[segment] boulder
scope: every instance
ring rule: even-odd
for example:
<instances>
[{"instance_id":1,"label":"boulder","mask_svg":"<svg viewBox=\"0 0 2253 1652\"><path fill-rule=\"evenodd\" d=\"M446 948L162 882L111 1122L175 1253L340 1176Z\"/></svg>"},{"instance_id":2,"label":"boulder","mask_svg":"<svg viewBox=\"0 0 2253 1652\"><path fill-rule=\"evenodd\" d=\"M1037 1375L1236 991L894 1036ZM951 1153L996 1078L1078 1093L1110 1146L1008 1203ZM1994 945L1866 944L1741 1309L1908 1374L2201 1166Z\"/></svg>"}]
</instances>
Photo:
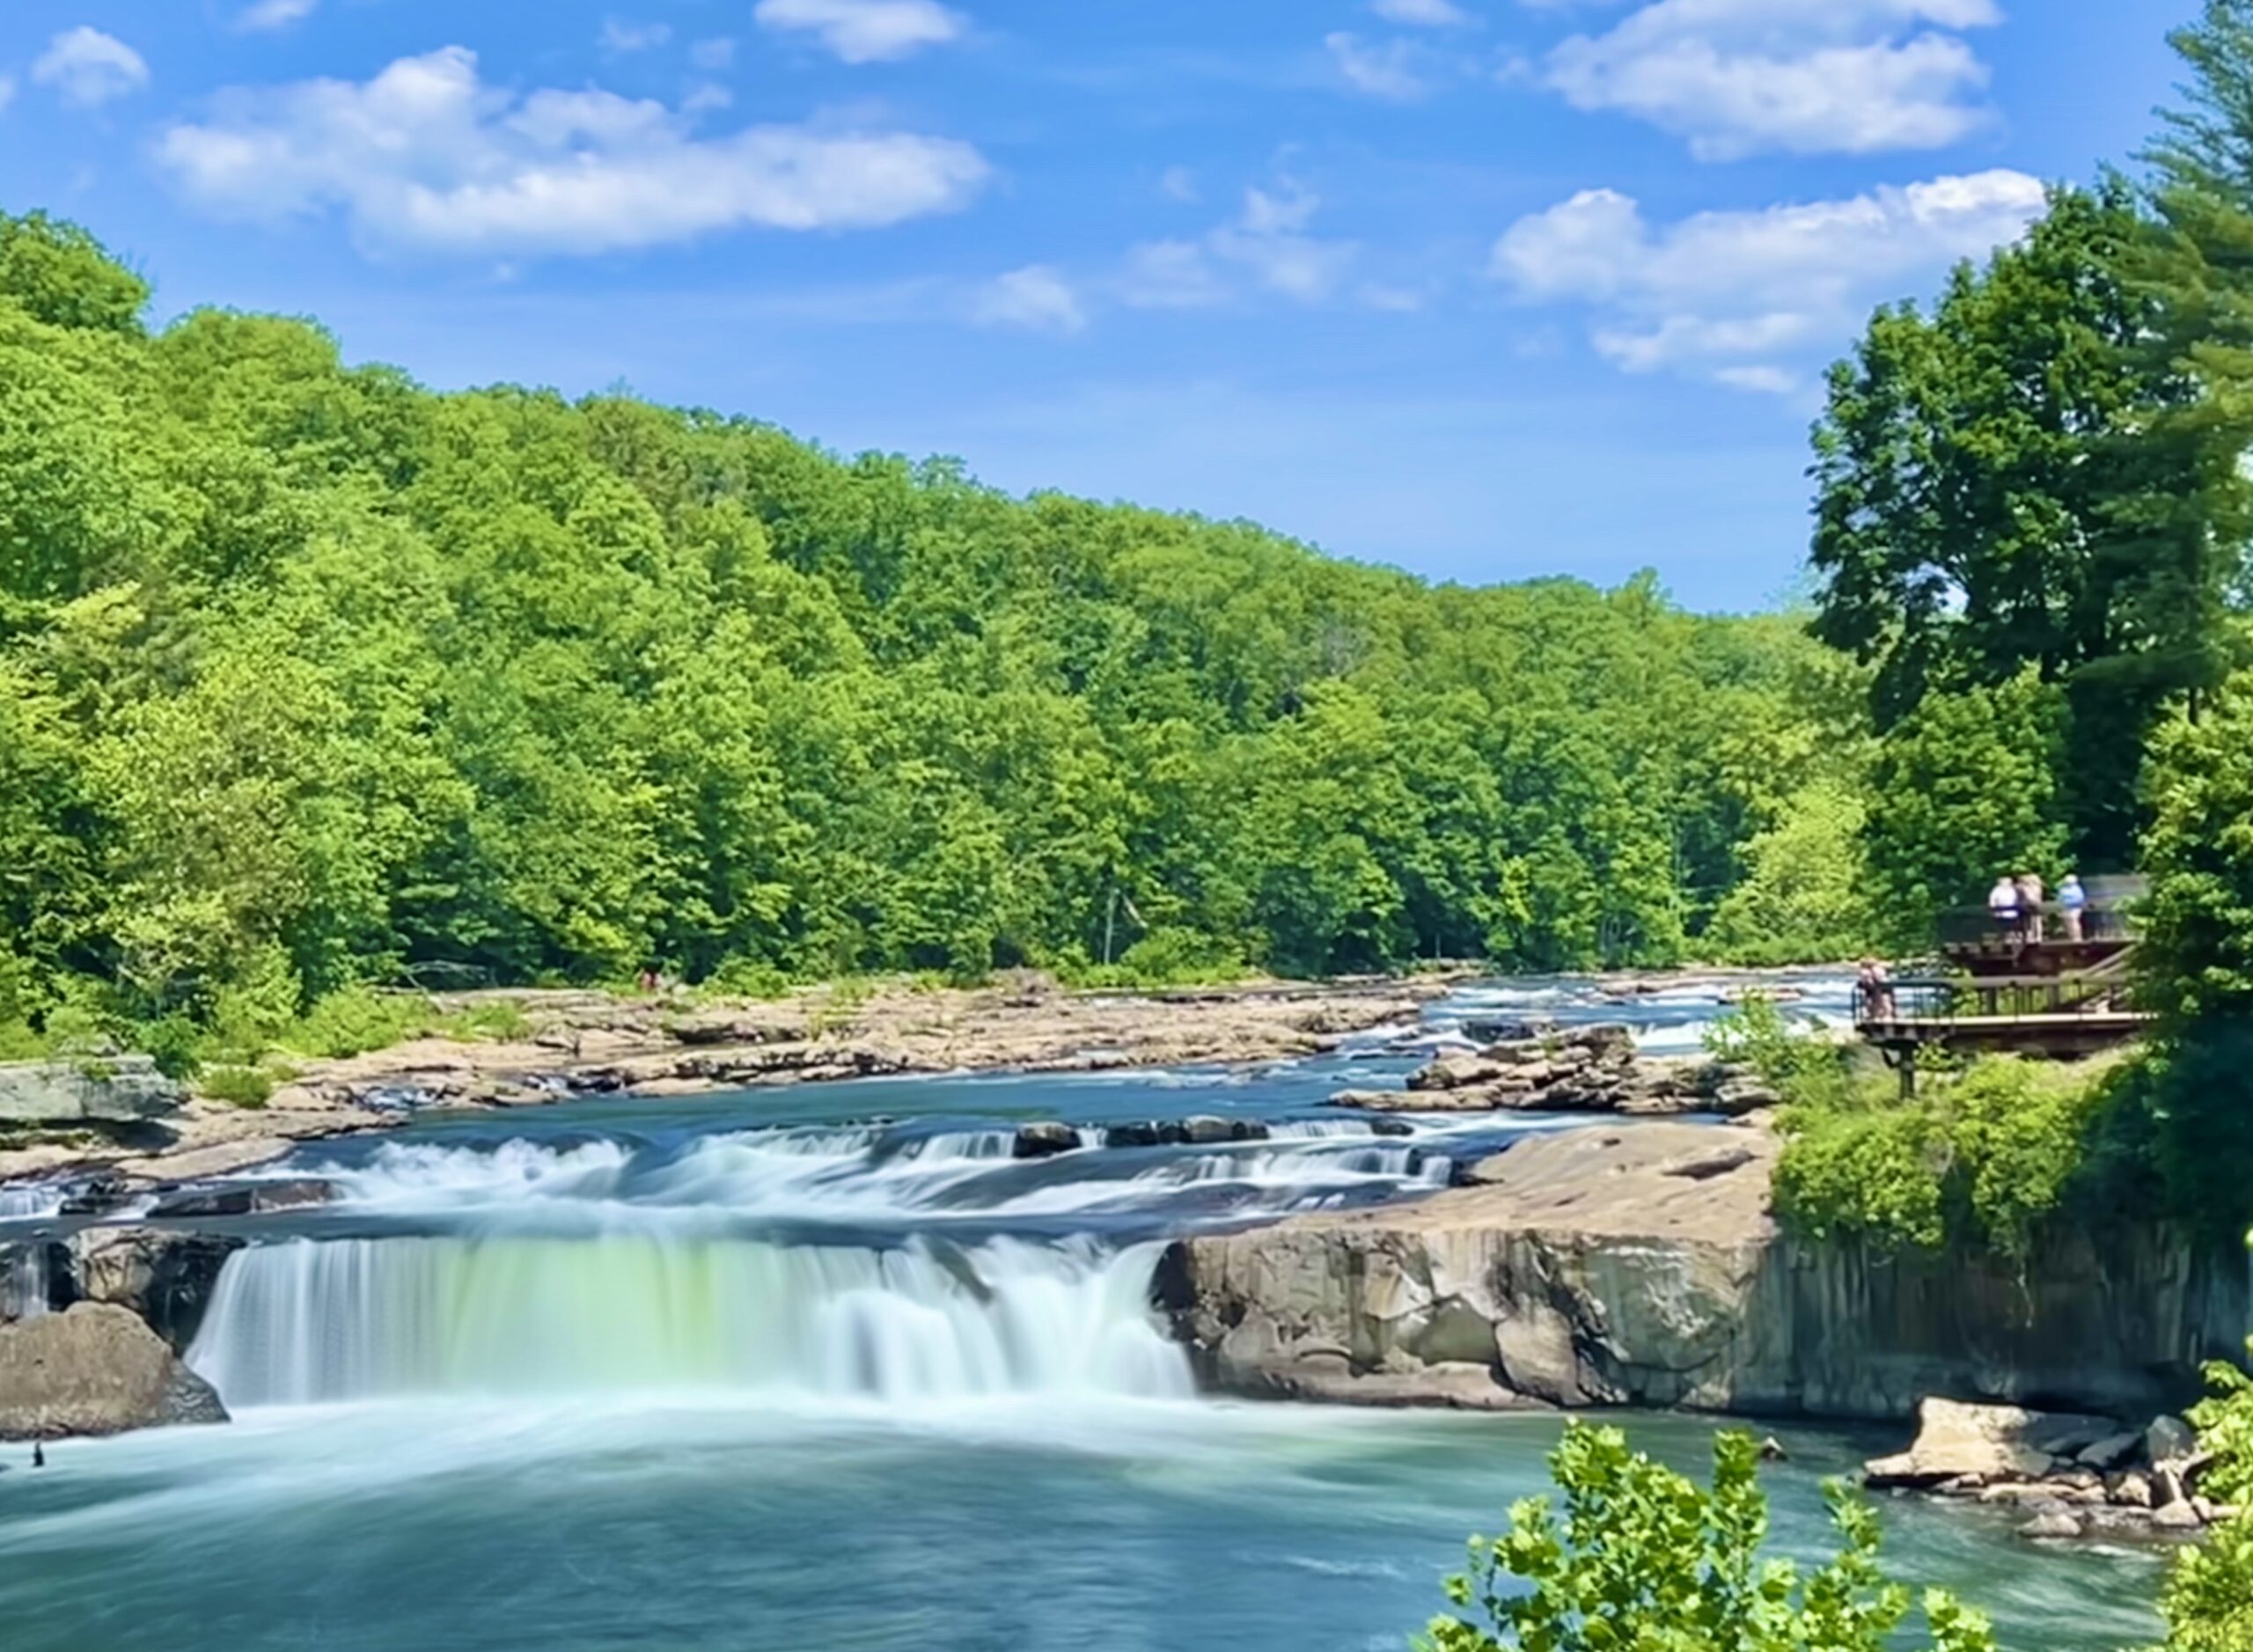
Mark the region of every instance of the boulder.
<instances>
[{"instance_id":1,"label":"boulder","mask_svg":"<svg viewBox=\"0 0 2253 1652\"><path fill-rule=\"evenodd\" d=\"M1875 1487L1929 1487L1962 1476L1978 1476L1987 1481L2036 1479L2050 1472L2057 1460L2117 1431L2117 1425L2102 1419L2039 1413L2010 1406L1970 1405L1932 1397L1920 1406L1919 1435L1908 1452L1870 1461L1865 1467L1866 1483Z\"/></svg>"},{"instance_id":2,"label":"boulder","mask_svg":"<svg viewBox=\"0 0 2253 1652\"><path fill-rule=\"evenodd\" d=\"M2195 1433L2189 1424L2177 1416L2163 1415L2155 1419L2145 1431L2144 1444L2147 1460L2155 1465L2187 1458L2197 1450Z\"/></svg>"},{"instance_id":3,"label":"boulder","mask_svg":"<svg viewBox=\"0 0 2253 1652\"><path fill-rule=\"evenodd\" d=\"M1233 1121L1213 1116L1197 1116L1183 1120L1181 1129L1185 1143L1192 1145L1212 1145L1247 1140L1264 1139L1267 1133L1265 1126L1253 1126L1248 1121Z\"/></svg>"},{"instance_id":4,"label":"boulder","mask_svg":"<svg viewBox=\"0 0 2253 1652\"><path fill-rule=\"evenodd\" d=\"M61 1314L49 1314L0 1328L0 1439L41 1439L116 1434L143 1428L226 1421L228 1416L215 1391L187 1368L166 1343L130 1311L106 1303L79 1303Z\"/></svg>"},{"instance_id":5,"label":"boulder","mask_svg":"<svg viewBox=\"0 0 2253 1652\"><path fill-rule=\"evenodd\" d=\"M1493 1083L1506 1076L1508 1069L1501 1063L1477 1055L1457 1053L1443 1055L1410 1074L1406 1081L1409 1090L1416 1091L1457 1091Z\"/></svg>"},{"instance_id":6,"label":"boulder","mask_svg":"<svg viewBox=\"0 0 2253 1652\"><path fill-rule=\"evenodd\" d=\"M1632 1028L1623 1024L1598 1024L1570 1030L1564 1039L1567 1048L1585 1050L1598 1061L1626 1061L1633 1057L1636 1050L1635 1036Z\"/></svg>"},{"instance_id":7,"label":"boulder","mask_svg":"<svg viewBox=\"0 0 2253 1652\"><path fill-rule=\"evenodd\" d=\"M60 1202L59 1213L65 1215L101 1215L109 1214L141 1197L143 1190L114 1171L104 1171L94 1173L74 1186Z\"/></svg>"},{"instance_id":8,"label":"boulder","mask_svg":"<svg viewBox=\"0 0 2253 1652\"><path fill-rule=\"evenodd\" d=\"M2107 1501L2118 1507L2149 1510L2154 1505L2154 1494L2150 1479L2141 1472L2131 1470L2109 1478L2107 1483Z\"/></svg>"},{"instance_id":9,"label":"boulder","mask_svg":"<svg viewBox=\"0 0 2253 1652\"><path fill-rule=\"evenodd\" d=\"M2061 1508L2041 1513L2018 1530L2017 1536L2029 1540L2076 1540L2083 1535L2083 1523L2068 1510Z\"/></svg>"},{"instance_id":10,"label":"boulder","mask_svg":"<svg viewBox=\"0 0 2253 1652\"><path fill-rule=\"evenodd\" d=\"M127 1309L179 1350L190 1346L210 1303L226 1260L244 1242L232 1237L143 1228L91 1229L75 1235L70 1243L72 1296Z\"/></svg>"},{"instance_id":11,"label":"boulder","mask_svg":"<svg viewBox=\"0 0 2253 1652\"><path fill-rule=\"evenodd\" d=\"M2151 1516L2151 1524L2154 1529L2164 1531L2184 1532L2195 1531L2202 1528L2203 1523L2196 1510L2187 1501L2167 1503L2157 1508Z\"/></svg>"},{"instance_id":12,"label":"boulder","mask_svg":"<svg viewBox=\"0 0 2253 1652\"><path fill-rule=\"evenodd\" d=\"M2077 1454L2076 1461L2083 1466L2101 1472L2118 1469L2132 1462L2144 1445L2144 1435L2132 1432L2123 1432L2109 1435L2088 1446Z\"/></svg>"},{"instance_id":13,"label":"boulder","mask_svg":"<svg viewBox=\"0 0 2253 1652\"><path fill-rule=\"evenodd\" d=\"M1012 1157L1021 1160L1040 1159L1075 1150L1081 1144L1077 1130L1074 1127L1060 1122L1050 1121L1023 1125L1016 1132L1013 1145Z\"/></svg>"},{"instance_id":14,"label":"boulder","mask_svg":"<svg viewBox=\"0 0 2253 1652\"><path fill-rule=\"evenodd\" d=\"M187 1098L184 1088L158 1071L152 1058L141 1055L114 1055L80 1060L0 1064L0 1123L65 1125L86 1123L130 1125L161 1118L178 1111Z\"/></svg>"},{"instance_id":15,"label":"boulder","mask_svg":"<svg viewBox=\"0 0 2253 1652\"><path fill-rule=\"evenodd\" d=\"M1555 1031L1556 1022L1547 1017L1465 1017L1460 1024L1463 1036L1475 1043L1489 1046L1515 1046L1535 1044Z\"/></svg>"}]
</instances>

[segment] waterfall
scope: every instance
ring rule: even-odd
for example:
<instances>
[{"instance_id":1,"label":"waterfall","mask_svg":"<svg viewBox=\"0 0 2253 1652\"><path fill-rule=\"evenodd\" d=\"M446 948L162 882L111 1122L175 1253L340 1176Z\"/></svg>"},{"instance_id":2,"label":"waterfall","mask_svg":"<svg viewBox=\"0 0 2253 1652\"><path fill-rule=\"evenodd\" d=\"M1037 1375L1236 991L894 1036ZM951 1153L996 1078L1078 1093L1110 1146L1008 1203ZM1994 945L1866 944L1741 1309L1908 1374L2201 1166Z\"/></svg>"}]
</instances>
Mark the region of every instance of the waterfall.
<instances>
[{"instance_id":1,"label":"waterfall","mask_svg":"<svg viewBox=\"0 0 2253 1652\"><path fill-rule=\"evenodd\" d=\"M419 1394L564 1395L663 1390L732 1391L906 1403L1023 1395L1176 1398L1193 1390L1185 1355L1161 1333L1147 1302L1156 1246L1106 1253L1088 1244L1037 1245L1003 1239L959 1252L918 1241L894 1250L671 1239L647 1233L580 1240L446 1237L289 1242L242 1252L229 1259L188 1362L235 1407Z\"/></svg>"}]
</instances>

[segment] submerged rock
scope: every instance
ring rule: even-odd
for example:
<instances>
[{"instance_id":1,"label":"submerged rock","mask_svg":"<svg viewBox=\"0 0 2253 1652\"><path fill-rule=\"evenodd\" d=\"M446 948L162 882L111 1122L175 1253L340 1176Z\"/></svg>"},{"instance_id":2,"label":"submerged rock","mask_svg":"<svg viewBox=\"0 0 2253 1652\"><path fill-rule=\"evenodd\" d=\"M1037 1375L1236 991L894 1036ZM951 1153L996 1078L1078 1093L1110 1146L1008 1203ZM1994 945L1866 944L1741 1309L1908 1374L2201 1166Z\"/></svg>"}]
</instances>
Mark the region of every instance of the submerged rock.
<instances>
[{"instance_id":1,"label":"submerged rock","mask_svg":"<svg viewBox=\"0 0 2253 1652\"><path fill-rule=\"evenodd\" d=\"M215 1390L185 1366L172 1348L134 1313L106 1303L79 1303L61 1314L49 1314L0 1328L0 1439L31 1440L115 1434L149 1427L224 1422L229 1417Z\"/></svg>"},{"instance_id":2,"label":"submerged rock","mask_svg":"<svg viewBox=\"0 0 2253 1652\"><path fill-rule=\"evenodd\" d=\"M1081 1145L1077 1130L1069 1125L1050 1121L1024 1125L1017 1131L1013 1143L1012 1156L1020 1160L1031 1160L1053 1156L1075 1150Z\"/></svg>"}]
</instances>

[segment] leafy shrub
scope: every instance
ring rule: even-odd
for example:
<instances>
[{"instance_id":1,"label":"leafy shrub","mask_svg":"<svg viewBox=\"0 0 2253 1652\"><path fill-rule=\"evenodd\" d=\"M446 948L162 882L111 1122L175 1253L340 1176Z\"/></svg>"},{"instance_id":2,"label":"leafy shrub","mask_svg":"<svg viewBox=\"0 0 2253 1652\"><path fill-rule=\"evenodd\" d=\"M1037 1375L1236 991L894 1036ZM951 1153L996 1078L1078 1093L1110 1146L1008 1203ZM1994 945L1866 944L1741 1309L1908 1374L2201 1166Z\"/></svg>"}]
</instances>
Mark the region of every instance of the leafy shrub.
<instances>
[{"instance_id":1,"label":"leafy shrub","mask_svg":"<svg viewBox=\"0 0 2253 1652\"><path fill-rule=\"evenodd\" d=\"M2253 1652L2253 1524L2242 1514L2211 1529L2204 1543L2182 1548L2174 1555L2159 1604L2169 1633L2162 1652ZM2191 1413L2202 1448L2215 1454L2201 1488L2206 1495L2241 1508L2253 1494L2253 1381L2232 1366L2218 1364L2208 1368L2213 1395Z\"/></svg>"},{"instance_id":2,"label":"leafy shrub","mask_svg":"<svg viewBox=\"0 0 2253 1652\"><path fill-rule=\"evenodd\" d=\"M1887 1580L1879 1566L1876 1516L1839 1484L1825 1488L1842 1546L1835 1559L1809 1572L1790 1560L1762 1557L1769 1519L1751 1437L1735 1432L1717 1437L1711 1490L1631 1450L1621 1431L1573 1423L1550 1462L1566 1504L1561 1522L1548 1497L1518 1503L1505 1538L1471 1540L1470 1569L1445 1585L1458 1616L1437 1618L1417 1643L1420 1652L1884 1652L1904 1645L1896 1634L1912 1613L1909 1590ZM1930 1590L1921 1603L1934 1652L1994 1652L1987 1621L1942 1591Z\"/></svg>"},{"instance_id":3,"label":"leafy shrub","mask_svg":"<svg viewBox=\"0 0 2253 1652\"><path fill-rule=\"evenodd\" d=\"M1789 1141L1776 1177L1776 1208L1795 1228L1818 1237L1853 1234L1888 1247L1936 1247L1952 1237L2018 1259L2028 1255L2042 1226L2077 1203L2101 1204L2102 1179L2127 1172L2110 1157L2107 1138L2126 1072L2117 1066L2078 1068L1994 1056L1974 1062L1958 1076L1931 1075L1914 1099L1889 1098L1875 1087L1855 1092L1843 1105L1834 1098L1788 1107L1781 1122Z\"/></svg>"},{"instance_id":4,"label":"leafy shrub","mask_svg":"<svg viewBox=\"0 0 2253 1652\"><path fill-rule=\"evenodd\" d=\"M1948 1236L1942 1191L1947 1147L1923 1111L1906 1108L1890 1112L1794 1115L1786 1121L1790 1141L1775 1172L1775 1208L1795 1229L1816 1238L1865 1237L1883 1246L1938 1247Z\"/></svg>"},{"instance_id":5,"label":"leafy shrub","mask_svg":"<svg viewBox=\"0 0 2253 1652\"><path fill-rule=\"evenodd\" d=\"M429 1001L418 995L380 993L361 984L334 991L321 999L279 1039L288 1047L308 1056L345 1058L391 1046L415 1035L434 1018Z\"/></svg>"},{"instance_id":6,"label":"leafy shrub","mask_svg":"<svg viewBox=\"0 0 2253 1652\"><path fill-rule=\"evenodd\" d=\"M487 1040L503 1042L519 1041L531 1036L532 1023L522 1003L513 999L488 999L433 1021L428 1030L431 1035L464 1042Z\"/></svg>"},{"instance_id":7,"label":"leafy shrub","mask_svg":"<svg viewBox=\"0 0 2253 1652\"><path fill-rule=\"evenodd\" d=\"M263 1108L275 1088L272 1076L262 1067L248 1065L211 1065L203 1068L198 1082L198 1091L207 1098L247 1109Z\"/></svg>"}]
</instances>

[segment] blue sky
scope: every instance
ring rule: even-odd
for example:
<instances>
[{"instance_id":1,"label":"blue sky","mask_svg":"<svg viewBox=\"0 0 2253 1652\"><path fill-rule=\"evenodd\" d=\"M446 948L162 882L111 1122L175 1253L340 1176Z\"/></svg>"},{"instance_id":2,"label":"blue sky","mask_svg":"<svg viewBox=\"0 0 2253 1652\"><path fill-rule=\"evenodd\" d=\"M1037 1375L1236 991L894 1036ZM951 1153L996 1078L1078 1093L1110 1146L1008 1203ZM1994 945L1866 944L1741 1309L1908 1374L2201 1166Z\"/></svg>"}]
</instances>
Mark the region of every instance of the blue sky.
<instances>
[{"instance_id":1,"label":"blue sky","mask_svg":"<svg viewBox=\"0 0 2253 1652\"><path fill-rule=\"evenodd\" d=\"M387 360L443 388L509 378L579 393L610 386L770 420L831 447L958 454L986 481L1254 518L1342 554L1473 583L1568 572L1609 584L1648 564L1697 607L1755 607L1794 582L1806 542L1805 433L1820 372L1876 302L1928 292L1947 264L2016 234L2050 179L2081 179L2140 143L2175 73L2161 37L2192 0L11 0L0 19L0 206L46 208L83 221L153 278L164 316L206 303L319 316L355 360Z\"/></svg>"}]
</instances>

